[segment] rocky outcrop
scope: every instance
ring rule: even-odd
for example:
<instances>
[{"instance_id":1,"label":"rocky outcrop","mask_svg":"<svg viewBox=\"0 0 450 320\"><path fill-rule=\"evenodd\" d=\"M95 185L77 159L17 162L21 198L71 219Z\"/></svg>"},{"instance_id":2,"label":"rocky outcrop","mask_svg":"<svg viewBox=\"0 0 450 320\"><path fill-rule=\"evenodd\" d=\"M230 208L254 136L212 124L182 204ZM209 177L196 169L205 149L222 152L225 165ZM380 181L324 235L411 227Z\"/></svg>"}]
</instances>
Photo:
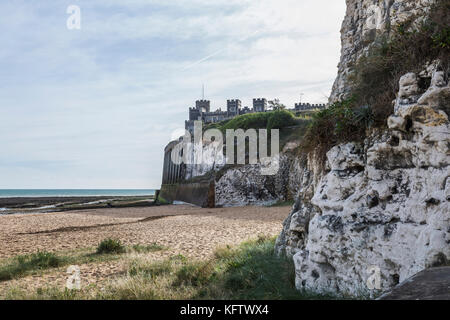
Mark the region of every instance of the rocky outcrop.
<instances>
[{"instance_id":1,"label":"rocky outcrop","mask_svg":"<svg viewBox=\"0 0 450 320\"><path fill-rule=\"evenodd\" d=\"M327 154L327 170L315 186L308 182L301 187L300 196L292 213L286 220L283 231L277 242L277 251L293 256L296 272L296 286L300 289L356 295L376 292L368 290L367 281L374 269L379 271L379 291L386 291L425 268L447 264L450 259L450 129L448 114L444 111L448 106L448 100L444 99L449 93L448 77L435 66L420 74L406 74L400 81L400 88L395 105L395 114L388 119L389 130L373 133L362 143L348 143L334 147ZM431 86L424 92L419 91L418 84L421 77L431 77Z\"/></svg>"},{"instance_id":2,"label":"rocky outcrop","mask_svg":"<svg viewBox=\"0 0 450 320\"><path fill-rule=\"evenodd\" d=\"M433 0L381 0L377 1L369 0L347 0L347 10L345 18L342 25L341 34L341 58L338 67L338 74L333 87L332 93L330 97L330 102L341 100L351 91L351 85L349 78L358 59L367 52L372 44L383 35L389 36L392 29L399 24L407 20L416 17L419 19L424 16L426 12Z\"/></svg>"},{"instance_id":3,"label":"rocky outcrop","mask_svg":"<svg viewBox=\"0 0 450 320\"><path fill-rule=\"evenodd\" d=\"M305 167L305 161L290 153L281 153L279 160L279 169L275 175L265 175L261 174L261 165L244 165L228 169L216 182L216 206L234 206L257 205L268 205L273 204L279 201L286 201L295 197L302 184L304 175L307 170Z\"/></svg>"}]
</instances>

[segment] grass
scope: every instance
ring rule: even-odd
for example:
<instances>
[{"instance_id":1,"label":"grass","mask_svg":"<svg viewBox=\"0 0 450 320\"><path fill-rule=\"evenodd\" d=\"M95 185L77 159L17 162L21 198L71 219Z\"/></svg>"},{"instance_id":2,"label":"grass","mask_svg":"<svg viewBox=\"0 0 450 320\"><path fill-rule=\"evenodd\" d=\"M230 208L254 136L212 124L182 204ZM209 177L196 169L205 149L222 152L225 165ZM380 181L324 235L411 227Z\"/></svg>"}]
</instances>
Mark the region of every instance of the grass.
<instances>
[{"instance_id":1,"label":"grass","mask_svg":"<svg viewBox=\"0 0 450 320\"><path fill-rule=\"evenodd\" d=\"M247 300L262 299L336 299L330 295L318 295L307 292L298 292L295 287L295 272L292 259L278 256L274 253L274 247L275 239L261 236L258 239L246 242L236 247L227 246L217 250L211 259L204 261L192 261L181 255L175 256L165 260L156 262L147 257L133 258L129 263L127 270L127 275L113 282L101 289L95 286L91 286L78 291L59 290L55 288L45 288L31 294L18 290L11 290L8 298L19 299L105 299L109 300L124 299L128 300L183 299L195 300L200 299L224 299L228 300L241 299Z\"/></svg>"},{"instance_id":2,"label":"grass","mask_svg":"<svg viewBox=\"0 0 450 320\"><path fill-rule=\"evenodd\" d=\"M316 152L321 158L323 164L325 161L325 153L337 144L348 141L362 141L366 135L366 129L370 128L374 123L372 110L369 106L356 107L355 97L350 98L330 105L329 108L322 110L314 114L302 141L303 150L310 152Z\"/></svg>"},{"instance_id":3,"label":"grass","mask_svg":"<svg viewBox=\"0 0 450 320\"><path fill-rule=\"evenodd\" d=\"M97 248L97 254L120 254L125 252L126 250L125 246L118 240L109 238L100 242L100 243Z\"/></svg>"},{"instance_id":4,"label":"grass","mask_svg":"<svg viewBox=\"0 0 450 320\"><path fill-rule=\"evenodd\" d=\"M137 244L129 247L124 246L118 240L108 239L104 239L98 246L94 252L93 248L80 249L70 252L54 253L43 251L39 251L33 254L21 255L4 260L0 265L0 282L23 277L32 274L36 274L46 270L53 269L70 265L78 265L90 263L97 263L116 260L120 258L121 254L126 253L136 253L140 254L165 250L167 248L156 243L148 245Z\"/></svg>"},{"instance_id":5,"label":"grass","mask_svg":"<svg viewBox=\"0 0 450 320\"><path fill-rule=\"evenodd\" d=\"M67 259L63 257L60 257L52 253L42 251L38 251L37 253L26 255L21 255L16 257L9 263L0 267L0 281L4 281L8 280L28 274L31 271L37 271L44 270L52 268L56 268L66 264L67 263Z\"/></svg>"}]
</instances>

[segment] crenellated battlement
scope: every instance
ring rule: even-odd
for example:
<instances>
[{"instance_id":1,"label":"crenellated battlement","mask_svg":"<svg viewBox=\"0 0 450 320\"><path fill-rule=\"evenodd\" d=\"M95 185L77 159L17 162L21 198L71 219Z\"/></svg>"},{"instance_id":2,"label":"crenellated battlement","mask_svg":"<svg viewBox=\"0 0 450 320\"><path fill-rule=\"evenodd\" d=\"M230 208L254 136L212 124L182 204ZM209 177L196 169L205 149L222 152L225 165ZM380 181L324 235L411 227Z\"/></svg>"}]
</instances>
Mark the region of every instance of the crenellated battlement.
<instances>
[{"instance_id":1,"label":"crenellated battlement","mask_svg":"<svg viewBox=\"0 0 450 320\"><path fill-rule=\"evenodd\" d=\"M211 111L211 101L203 99L195 101L195 107L189 107L189 120L185 122L185 126L186 130L191 131L193 130L193 125L194 121L201 121L206 124L219 122L231 119L239 115L254 113L265 112L269 111L269 101L265 98L252 98L253 105L251 108L246 106L242 108L242 101L239 99L226 99L226 112L219 108L215 111ZM287 109L293 111L299 111L321 109L325 109L327 104L296 103L294 109Z\"/></svg>"},{"instance_id":2,"label":"crenellated battlement","mask_svg":"<svg viewBox=\"0 0 450 320\"><path fill-rule=\"evenodd\" d=\"M309 110L320 109L324 109L326 108L326 104L319 104L301 103L296 103L294 108L296 111Z\"/></svg>"}]
</instances>

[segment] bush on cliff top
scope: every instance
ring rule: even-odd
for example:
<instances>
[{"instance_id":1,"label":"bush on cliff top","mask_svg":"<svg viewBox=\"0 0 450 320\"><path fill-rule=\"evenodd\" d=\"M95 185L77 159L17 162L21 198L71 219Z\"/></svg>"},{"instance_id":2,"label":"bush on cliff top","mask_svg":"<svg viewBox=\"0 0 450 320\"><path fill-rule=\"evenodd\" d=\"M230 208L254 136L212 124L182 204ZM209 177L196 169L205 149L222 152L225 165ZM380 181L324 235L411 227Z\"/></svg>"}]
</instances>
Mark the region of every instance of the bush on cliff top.
<instances>
[{"instance_id":1,"label":"bush on cliff top","mask_svg":"<svg viewBox=\"0 0 450 320\"><path fill-rule=\"evenodd\" d=\"M286 110L278 110L261 113L254 113L242 115L236 117L228 121L223 124L215 127L222 131L226 131L227 129L231 129L235 130L240 129L246 130L251 129L279 129L295 125L297 120L294 115L290 112Z\"/></svg>"},{"instance_id":2,"label":"bush on cliff top","mask_svg":"<svg viewBox=\"0 0 450 320\"><path fill-rule=\"evenodd\" d=\"M324 156L327 151L335 145L345 141L357 141L364 137L366 128L371 127L374 123L372 109L369 106L355 107L355 98L353 97L346 100L335 103L329 106L329 108L322 110L314 115L305 135L302 146L308 152L314 151L318 154Z\"/></svg>"},{"instance_id":3,"label":"bush on cliff top","mask_svg":"<svg viewBox=\"0 0 450 320\"><path fill-rule=\"evenodd\" d=\"M367 129L374 127L386 127L387 118L393 113L392 101L396 98L400 77L409 72L420 72L426 64L437 59L441 61L441 68L449 74L450 56L450 0L438 0L431 8L427 17L418 25L414 24L415 16L394 28L389 37L381 37L370 47L368 54L359 59L355 66L353 73L349 78L351 87L350 98L343 101L336 102L327 109L315 114L303 140L303 146L306 151L310 152L314 150L324 164L326 152L337 144L352 141L362 141L366 137Z\"/></svg>"}]
</instances>

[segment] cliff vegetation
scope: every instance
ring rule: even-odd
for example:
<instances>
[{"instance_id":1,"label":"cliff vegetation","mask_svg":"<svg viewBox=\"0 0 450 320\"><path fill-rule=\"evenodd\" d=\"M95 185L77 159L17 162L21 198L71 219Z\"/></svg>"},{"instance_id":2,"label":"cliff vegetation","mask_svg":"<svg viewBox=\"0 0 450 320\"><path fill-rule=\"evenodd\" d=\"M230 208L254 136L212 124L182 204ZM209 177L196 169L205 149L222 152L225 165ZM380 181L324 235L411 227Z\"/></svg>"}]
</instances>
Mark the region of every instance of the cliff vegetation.
<instances>
[{"instance_id":1,"label":"cliff vegetation","mask_svg":"<svg viewBox=\"0 0 450 320\"><path fill-rule=\"evenodd\" d=\"M399 91L399 81L401 76L409 72L420 72L426 65L438 60L440 64L439 69L445 72L448 78L450 62L450 0L438 0L430 9L427 16L422 19L413 16L397 26L391 28L389 33L381 36L370 46L366 54L361 57L355 64L353 72L349 78L351 91L347 99L336 102L327 109L321 111L314 115L308 129L303 142L304 149L309 152L314 150L324 162L326 152L336 145L351 141L361 141L366 138L371 129L386 128L387 119L394 111L393 101L396 97L395 93ZM421 80L420 86L424 93L429 86L431 79L426 77ZM441 107L445 108L448 103L443 102Z\"/></svg>"}]
</instances>

